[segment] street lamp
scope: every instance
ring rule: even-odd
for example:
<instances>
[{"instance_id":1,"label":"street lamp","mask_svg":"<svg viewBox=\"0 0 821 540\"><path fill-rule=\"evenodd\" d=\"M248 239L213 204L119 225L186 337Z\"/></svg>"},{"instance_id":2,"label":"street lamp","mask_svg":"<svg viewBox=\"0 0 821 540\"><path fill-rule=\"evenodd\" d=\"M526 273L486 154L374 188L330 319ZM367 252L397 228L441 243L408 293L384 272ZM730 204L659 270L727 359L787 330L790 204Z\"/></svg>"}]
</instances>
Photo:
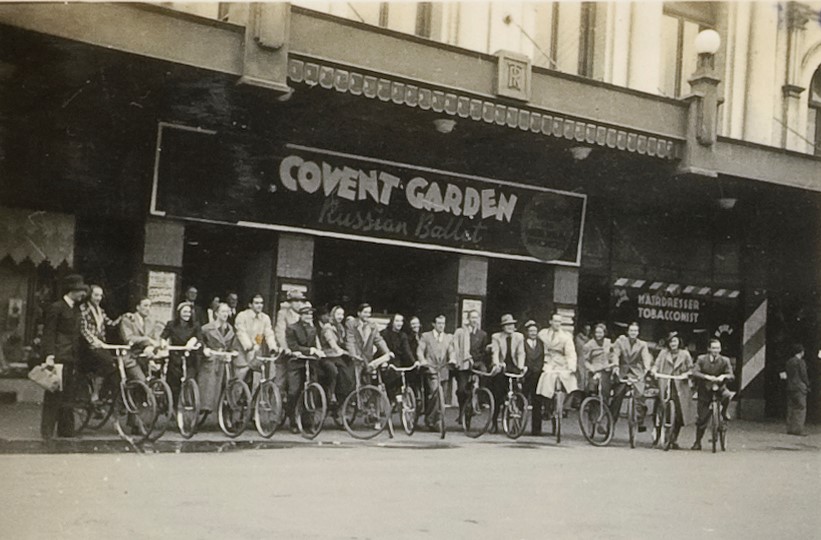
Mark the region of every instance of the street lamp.
<instances>
[{"instance_id":1,"label":"street lamp","mask_svg":"<svg viewBox=\"0 0 821 540\"><path fill-rule=\"evenodd\" d=\"M696 138L699 144L706 146L711 146L715 143L717 135L717 129L718 107L721 101L718 95L718 85L720 81L715 66L715 55L721 46L721 38L715 30L708 29L699 33L695 40L695 48L698 55L698 62L696 70L688 81L691 87L693 97L696 101Z\"/></svg>"}]
</instances>

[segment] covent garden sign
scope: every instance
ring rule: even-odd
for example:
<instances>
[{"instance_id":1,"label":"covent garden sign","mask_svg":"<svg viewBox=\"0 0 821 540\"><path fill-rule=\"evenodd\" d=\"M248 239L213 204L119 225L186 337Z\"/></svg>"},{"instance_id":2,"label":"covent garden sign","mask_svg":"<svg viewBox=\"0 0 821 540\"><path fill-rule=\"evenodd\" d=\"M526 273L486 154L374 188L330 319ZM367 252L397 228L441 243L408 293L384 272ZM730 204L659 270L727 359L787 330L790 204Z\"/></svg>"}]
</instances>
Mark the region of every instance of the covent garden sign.
<instances>
[{"instance_id":1,"label":"covent garden sign","mask_svg":"<svg viewBox=\"0 0 821 540\"><path fill-rule=\"evenodd\" d=\"M162 216L235 225L522 260L578 266L579 262L586 196L521 183L477 177L318 148L289 144L273 148L262 160L242 148L242 141L228 141L190 130L164 128L158 147L152 213Z\"/></svg>"}]
</instances>

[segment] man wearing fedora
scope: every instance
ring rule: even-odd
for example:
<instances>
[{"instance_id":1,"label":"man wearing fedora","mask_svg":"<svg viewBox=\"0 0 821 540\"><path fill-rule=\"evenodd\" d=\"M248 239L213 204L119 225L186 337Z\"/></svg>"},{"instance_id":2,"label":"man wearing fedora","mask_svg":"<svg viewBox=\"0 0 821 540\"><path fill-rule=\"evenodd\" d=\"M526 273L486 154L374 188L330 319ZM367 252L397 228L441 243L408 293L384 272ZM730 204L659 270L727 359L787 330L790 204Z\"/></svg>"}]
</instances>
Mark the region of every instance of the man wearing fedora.
<instances>
[{"instance_id":1,"label":"man wearing fedora","mask_svg":"<svg viewBox=\"0 0 821 540\"><path fill-rule=\"evenodd\" d=\"M524 324L525 334L525 364L527 370L523 383L523 391L532 406L531 434L535 436L541 435L542 417L542 400L536 390L544 365L544 344L538 337L539 326L534 320L529 320Z\"/></svg>"},{"instance_id":2,"label":"man wearing fedora","mask_svg":"<svg viewBox=\"0 0 821 540\"><path fill-rule=\"evenodd\" d=\"M525 359L524 336L515 330L517 322L512 314L506 314L501 317L500 325L503 331L492 334L492 366L494 370L499 371L497 375L491 379L491 387L496 401L490 433L494 433L498 431L497 423L499 412L507 391L507 381L503 372L520 373L525 365Z\"/></svg>"},{"instance_id":3,"label":"man wearing fedora","mask_svg":"<svg viewBox=\"0 0 821 540\"><path fill-rule=\"evenodd\" d=\"M44 393L41 421L41 437L47 441L53 438L56 426L57 437L73 437L75 428L72 406L76 397L76 369L79 358L81 337L80 304L88 291L81 275L71 274L64 279L63 289L65 293L62 298L48 307L45 314L42 344L45 363L50 366L62 364L62 391Z\"/></svg>"}]
</instances>

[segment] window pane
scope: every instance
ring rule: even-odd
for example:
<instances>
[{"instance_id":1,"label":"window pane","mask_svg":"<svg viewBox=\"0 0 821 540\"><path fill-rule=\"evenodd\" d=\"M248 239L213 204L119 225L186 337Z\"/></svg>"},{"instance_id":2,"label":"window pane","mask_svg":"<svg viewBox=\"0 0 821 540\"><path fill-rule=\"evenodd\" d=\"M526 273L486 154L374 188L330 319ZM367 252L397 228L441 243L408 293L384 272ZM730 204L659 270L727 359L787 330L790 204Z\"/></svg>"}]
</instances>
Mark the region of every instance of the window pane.
<instances>
[{"instance_id":1,"label":"window pane","mask_svg":"<svg viewBox=\"0 0 821 540\"><path fill-rule=\"evenodd\" d=\"M660 91L665 95L671 97L675 97L676 93L677 83L676 79L678 62L678 19L665 15L662 20L661 69Z\"/></svg>"},{"instance_id":2,"label":"window pane","mask_svg":"<svg viewBox=\"0 0 821 540\"><path fill-rule=\"evenodd\" d=\"M700 29L698 24L690 21L684 21L684 26L682 44L681 79L678 96L690 94L690 86L688 80L697 68L697 54L695 48L695 41Z\"/></svg>"}]
</instances>

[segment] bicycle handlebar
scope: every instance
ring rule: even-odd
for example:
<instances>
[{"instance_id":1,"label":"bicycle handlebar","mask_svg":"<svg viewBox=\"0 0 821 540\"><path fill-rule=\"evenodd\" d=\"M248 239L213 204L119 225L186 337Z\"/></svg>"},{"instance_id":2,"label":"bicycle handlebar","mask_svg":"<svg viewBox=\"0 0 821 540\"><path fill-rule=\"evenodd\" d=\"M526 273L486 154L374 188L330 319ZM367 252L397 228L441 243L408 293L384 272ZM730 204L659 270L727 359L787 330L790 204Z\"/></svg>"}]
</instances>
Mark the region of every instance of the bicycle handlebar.
<instances>
[{"instance_id":1,"label":"bicycle handlebar","mask_svg":"<svg viewBox=\"0 0 821 540\"><path fill-rule=\"evenodd\" d=\"M550 370L544 371L544 373L548 373L567 374L571 374L576 373L572 370L562 370L552 369Z\"/></svg>"},{"instance_id":2,"label":"bicycle handlebar","mask_svg":"<svg viewBox=\"0 0 821 540\"><path fill-rule=\"evenodd\" d=\"M202 347L202 343L197 343L197 344L191 347L183 345L184 346L177 346L169 345L163 348L166 350L173 351L192 352Z\"/></svg>"},{"instance_id":3,"label":"bicycle handlebar","mask_svg":"<svg viewBox=\"0 0 821 540\"><path fill-rule=\"evenodd\" d=\"M522 371L518 374L505 371L504 373L506 377L513 379L520 379L524 377L527 371L527 367L524 367Z\"/></svg>"},{"instance_id":4,"label":"bicycle handlebar","mask_svg":"<svg viewBox=\"0 0 821 540\"><path fill-rule=\"evenodd\" d=\"M679 380L684 380L690 377L688 374L678 375L670 375L659 373L655 373L654 375L655 377L660 379Z\"/></svg>"},{"instance_id":5,"label":"bicycle handlebar","mask_svg":"<svg viewBox=\"0 0 821 540\"><path fill-rule=\"evenodd\" d=\"M417 361L412 365L408 367L403 367L405 368L398 367L390 363L387 367L397 372L406 372L414 370L418 368L421 364Z\"/></svg>"},{"instance_id":6,"label":"bicycle handlebar","mask_svg":"<svg viewBox=\"0 0 821 540\"><path fill-rule=\"evenodd\" d=\"M131 349L131 346L125 345L112 345L104 343L99 347L105 350L123 351L127 351Z\"/></svg>"},{"instance_id":7,"label":"bicycle handlebar","mask_svg":"<svg viewBox=\"0 0 821 540\"><path fill-rule=\"evenodd\" d=\"M639 379L632 378L628 377L629 378L623 378L619 377L620 382L628 384L633 385L638 382L639 382Z\"/></svg>"},{"instance_id":8,"label":"bicycle handlebar","mask_svg":"<svg viewBox=\"0 0 821 540\"><path fill-rule=\"evenodd\" d=\"M590 370L590 373L594 373L592 374L599 373L605 371L610 371L615 368L619 367L619 364L615 363L613 364L609 364L598 369Z\"/></svg>"}]
</instances>

